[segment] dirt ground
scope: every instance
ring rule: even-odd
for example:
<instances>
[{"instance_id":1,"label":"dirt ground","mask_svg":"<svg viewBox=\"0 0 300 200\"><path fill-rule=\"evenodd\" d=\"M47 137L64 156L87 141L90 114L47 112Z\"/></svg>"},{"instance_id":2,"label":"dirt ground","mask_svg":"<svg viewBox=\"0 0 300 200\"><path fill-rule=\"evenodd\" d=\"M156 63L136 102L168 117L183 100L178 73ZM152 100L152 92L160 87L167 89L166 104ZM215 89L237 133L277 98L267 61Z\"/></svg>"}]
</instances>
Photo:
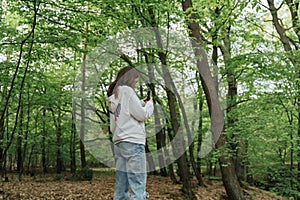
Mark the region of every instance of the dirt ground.
<instances>
[{"instance_id":1,"label":"dirt ground","mask_svg":"<svg viewBox=\"0 0 300 200\"><path fill-rule=\"evenodd\" d=\"M23 176L22 181L20 182L17 175L8 175L9 181L5 182L1 179L0 186L0 199L31 199L35 200L40 199L71 200L75 199L92 200L112 200L114 183L115 180L114 176L114 172L97 172L94 176L93 180L89 181L76 181L68 180L70 175L37 175L33 177L27 176ZM149 175L147 182L147 190L149 193L149 200L182 200L187 199L180 192L181 185L173 185L169 177L164 177ZM193 183L193 190L197 198L197 199L210 200L226 200L226 195L225 190L221 181L211 181L204 179L206 187L200 187ZM250 186L248 189L244 191L248 200L279 200L284 198L277 197L273 194Z\"/></svg>"}]
</instances>

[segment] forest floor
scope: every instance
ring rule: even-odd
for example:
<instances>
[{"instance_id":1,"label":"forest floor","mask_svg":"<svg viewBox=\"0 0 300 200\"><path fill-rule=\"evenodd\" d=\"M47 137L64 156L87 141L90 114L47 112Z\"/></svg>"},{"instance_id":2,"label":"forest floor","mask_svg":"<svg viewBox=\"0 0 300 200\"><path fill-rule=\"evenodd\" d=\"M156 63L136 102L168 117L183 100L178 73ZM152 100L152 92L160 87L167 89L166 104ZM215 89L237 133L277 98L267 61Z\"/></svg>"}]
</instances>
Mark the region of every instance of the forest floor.
<instances>
[{"instance_id":1,"label":"forest floor","mask_svg":"<svg viewBox=\"0 0 300 200\"><path fill-rule=\"evenodd\" d=\"M0 199L58 199L71 200L75 199L92 200L111 200L113 196L113 192L115 177L114 171L103 171L101 172L94 173L94 178L90 181L74 181L70 180L70 175L66 174L62 175L37 175L32 177L28 176L23 176L20 182L17 174L8 174L9 181L5 182L1 179L0 186ZM180 192L181 184L172 184L170 178L152 175L148 175L147 184L147 190L149 194L149 200L182 200L186 199ZM204 179L206 187L200 187L193 183L193 190L197 198L203 200L222 200L226 199L226 195L225 190L221 181L213 181ZM283 200L284 198L279 197L269 192L250 186L244 191L248 200Z\"/></svg>"}]
</instances>

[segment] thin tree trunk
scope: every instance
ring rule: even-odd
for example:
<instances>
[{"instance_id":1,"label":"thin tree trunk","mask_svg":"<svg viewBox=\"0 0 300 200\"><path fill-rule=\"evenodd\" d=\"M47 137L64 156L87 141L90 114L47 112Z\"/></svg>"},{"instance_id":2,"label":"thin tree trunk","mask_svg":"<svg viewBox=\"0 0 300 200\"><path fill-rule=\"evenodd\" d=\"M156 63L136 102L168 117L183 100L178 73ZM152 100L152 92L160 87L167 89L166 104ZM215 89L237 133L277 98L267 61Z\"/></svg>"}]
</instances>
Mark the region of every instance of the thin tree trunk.
<instances>
[{"instance_id":1,"label":"thin tree trunk","mask_svg":"<svg viewBox=\"0 0 300 200\"><path fill-rule=\"evenodd\" d=\"M203 130L202 132L203 126L203 103L204 105L203 92L200 83L199 73L197 71L196 73L196 78L198 90L197 88L198 99L198 106L197 105L195 106L197 110L197 106L198 107L199 113L199 120L197 129L197 162L197 167L200 174L201 174L201 159L200 152L203 139Z\"/></svg>"},{"instance_id":2,"label":"thin tree trunk","mask_svg":"<svg viewBox=\"0 0 300 200\"><path fill-rule=\"evenodd\" d=\"M76 111L75 112L76 107L74 103L73 107L72 118L72 124L70 136L70 169L72 174L74 174L76 171L76 142L75 144L76 138L76 127L75 123Z\"/></svg>"},{"instance_id":3,"label":"thin tree trunk","mask_svg":"<svg viewBox=\"0 0 300 200\"><path fill-rule=\"evenodd\" d=\"M33 154L35 146L35 145L34 143L31 147L31 149L28 154L28 161L27 170L28 172L31 171L30 174L33 176L35 173L35 169L32 163L34 163L32 159Z\"/></svg>"},{"instance_id":4,"label":"thin tree trunk","mask_svg":"<svg viewBox=\"0 0 300 200\"><path fill-rule=\"evenodd\" d=\"M175 90L176 89L171 86L172 79L168 70L166 66L167 66L166 58L166 54L159 52L159 58L161 62L162 69L164 76L163 76L167 89L167 93L168 103L171 120L173 131L174 134L178 134L179 128L180 127L178 117L177 119L177 114L178 110L176 109L178 106L176 102L176 97L174 93L170 90L171 88ZM178 159L178 164L179 172L183 185L182 191L190 197L194 197L194 193L192 191L190 179L189 180L190 175L187 162L187 156L183 146L184 140L182 135L182 140L176 141L175 157L181 156ZM158 44L158 48L162 49L161 41L160 38L159 33L158 35L156 31L156 39ZM182 153L184 154L180 155L178 155Z\"/></svg>"},{"instance_id":5,"label":"thin tree trunk","mask_svg":"<svg viewBox=\"0 0 300 200\"><path fill-rule=\"evenodd\" d=\"M153 82L154 73L153 66L152 68L149 64L149 60L148 55L145 54L145 60L148 66L148 73L150 85L149 83L149 89L151 90L154 104L154 117L155 125L156 141L157 149L158 151L163 153L162 149L163 147L165 151L169 151L166 149L165 148L165 138L163 134L161 122L158 114L156 98L156 93L155 86ZM158 156L158 160L160 169L160 175L163 176L167 176L167 171L165 167L164 158L163 154L159 154Z\"/></svg>"},{"instance_id":6,"label":"thin tree trunk","mask_svg":"<svg viewBox=\"0 0 300 200\"><path fill-rule=\"evenodd\" d=\"M146 155L146 159L148 163L149 169L151 174L155 174L155 169L156 167L152 156L149 148L147 138L146 139L145 149ZM143 92L143 88L141 84L140 86L140 96L144 96Z\"/></svg>"},{"instance_id":7,"label":"thin tree trunk","mask_svg":"<svg viewBox=\"0 0 300 200\"><path fill-rule=\"evenodd\" d=\"M10 154L11 155L7 156L7 151L6 152L4 148L3 153L3 169L2 167L3 171L4 177L7 178L7 171L6 167L7 163L7 157L8 157L9 157L10 161L11 164L9 169L10 169L11 172L12 170L12 155ZM9 111L7 108L6 112L6 116L5 114L6 118L5 123L6 131L4 132L8 133L6 135L6 140L8 140L9 136L9 122L10 124L9 117Z\"/></svg>"},{"instance_id":8,"label":"thin tree trunk","mask_svg":"<svg viewBox=\"0 0 300 200\"><path fill-rule=\"evenodd\" d=\"M47 173L48 169L47 171L46 156L46 139L47 135L46 126L46 110L44 107L42 113L43 118L42 127L42 169L44 174ZM46 89L45 92L46 94Z\"/></svg>"},{"instance_id":9,"label":"thin tree trunk","mask_svg":"<svg viewBox=\"0 0 300 200\"><path fill-rule=\"evenodd\" d=\"M81 163L81 167L82 169L86 167L87 163L86 162L85 149L84 144L85 126L85 101L84 96L81 101L81 117L80 136L80 147ZM83 53L82 60L82 86L81 84L82 93L85 94L86 76L86 60L87 56L86 53ZM84 50L87 50L87 40L84 45ZM88 25L87 23L85 29L87 35L88 32Z\"/></svg>"},{"instance_id":10,"label":"thin tree trunk","mask_svg":"<svg viewBox=\"0 0 300 200\"><path fill-rule=\"evenodd\" d=\"M62 133L61 124L61 103L62 83L60 80L59 91L59 99L57 108L58 108L57 125L56 141L57 143L56 160L56 171L59 175L62 171L62 157L61 148L62 144L61 137Z\"/></svg>"},{"instance_id":11,"label":"thin tree trunk","mask_svg":"<svg viewBox=\"0 0 300 200\"><path fill-rule=\"evenodd\" d=\"M237 98L237 85L235 71L234 69L231 69L227 62L231 57L231 44L229 36L230 34L230 27L227 28L227 33L223 41L224 41L224 46L222 46L221 51L222 52L225 63L227 78L228 89L227 98L227 110L226 108L227 116L227 126L231 128L233 128L237 122L237 118L235 116L235 112L237 104L236 100ZM245 166L246 160L246 155L245 146L242 137L238 134L231 134L233 135L230 139L228 138L232 143L231 147L235 154L234 160L235 168L240 184L244 181L246 181L247 176L246 171L246 164Z\"/></svg>"},{"instance_id":12,"label":"thin tree trunk","mask_svg":"<svg viewBox=\"0 0 300 200\"><path fill-rule=\"evenodd\" d=\"M167 61L166 54L162 52L158 52L159 60L160 60L163 74L163 78L166 86L169 110L170 114L173 131L174 134L178 134L179 129L180 125L179 120L177 116L178 109L175 109L178 107L175 94L171 91L171 89L176 90L171 83L172 83L172 79L170 73L167 68ZM182 192L192 198L194 197L194 193L192 191L190 179L189 180L190 175L187 162L187 156L185 151L184 150L184 140L182 135L182 140L176 141L176 149L174 149L175 155L173 156L178 157L179 157L177 161L179 170L179 174L183 184ZM154 29L157 47L160 49L164 49L163 48L161 40L160 35L157 29ZM149 7L148 11L151 18L151 24L153 27L157 27L157 25L155 19L154 11L152 7ZM178 155L182 153L183 151L183 155Z\"/></svg>"},{"instance_id":13,"label":"thin tree trunk","mask_svg":"<svg viewBox=\"0 0 300 200\"><path fill-rule=\"evenodd\" d=\"M204 186L203 181L201 176L200 171L198 171L196 163L194 157L194 141L192 140L191 131L189 126L187 117L183 103L179 94L173 81L170 81L171 85L177 98L181 113L182 113L183 120L185 128L187 133L188 139L189 149L189 153L190 163L198 181L198 185Z\"/></svg>"},{"instance_id":14,"label":"thin tree trunk","mask_svg":"<svg viewBox=\"0 0 300 200\"><path fill-rule=\"evenodd\" d=\"M19 100L15 118L14 126L10 136L8 139L7 145L5 147L3 152L4 156L8 153L7 152L12 144L14 136L15 133L17 128L19 117L21 106L23 94L23 91L26 78L27 72L29 68L31 56L32 53L35 36L35 31L37 19L37 14L39 6L39 4L37 4L36 0L33 1L33 6L34 14L33 19L32 28L30 32L25 39L21 42L20 51L19 55L18 62L11 84L5 103L4 108L2 111L1 115L0 122L4 119L5 115L6 110L7 111L9 103L10 98L15 85L15 80L17 76L20 65L22 59L23 51L23 47L27 40L31 39L28 52L26 65L25 66L23 77L22 77L20 86L19 91Z\"/></svg>"},{"instance_id":15,"label":"thin tree trunk","mask_svg":"<svg viewBox=\"0 0 300 200\"><path fill-rule=\"evenodd\" d=\"M5 130L5 116L6 118L5 114L3 118L0 118L0 176L4 176L4 168L3 170L4 157L3 150L4 152L3 146L3 142ZM7 88L5 85L3 88L3 91L1 91L2 95L2 97L4 100L7 94ZM6 57L6 63L9 64L10 62L10 54L7 54ZM2 109L1 111L1 115L3 113ZM6 72L6 75L8 75L8 72ZM4 107L2 104L1 107Z\"/></svg>"},{"instance_id":16,"label":"thin tree trunk","mask_svg":"<svg viewBox=\"0 0 300 200\"><path fill-rule=\"evenodd\" d=\"M149 168L152 174L155 174L155 166L153 158L151 155L150 150L148 145L148 141L146 139L145 149L146 155L146 159L148 163Z\"/></svg>"},{"instance_id":17,"label":"thin tree trunk","mask_svg":"<svg viewBox=\"0 0 300 200\"><path fill-rule=\"evenodd\" d=\"M165 162L167 163L171 163L168 166L169 173L170 179L171 179L173 184L177 184L180 182L178 182L174 171L174 167L170 160L170 157L169 152L167 148L164 148ZM162 128L162 134L164 138L161 140L163 148L164 147L166 147L166 137L168 137L170 142L171 141L172 141L174 137L173 138L172 131L172 130L170 126L166 127L168 128ZM164 113L164 117L166 120L165 124L170 124L170 123L166 115L166 113ZM162 105L162 101L161 103L159 100L158 98L156 101L157 104ZM173 144L175 143L171 143L172 147L172 149L175 149L177 147ZM177 164L177 161L176 162Z\"/></svg>"},{"instance_id":18,"label":"thin tree trunk","mask_svg":"<svg viewBox=\"0 0 300 200\"><path fill-rule=\"evenodd\" d=\"M183 120L184 124L187 134L188 137L189 151L190 164L192 165L192 168L195 173L196 177L198 181L198 185L204 186L203 181L200 172L198 171L194 157L194 141L192 140L191 131L189 126L187 117L183 103L179 94L173 81L171 81L171 85L175 94L175 95L177 98L181 113L182 113Z\"/></svg>"},{"instance_id":19,"label":"thin tree trunk","mask_svg":"<svg viewBox=\"0 0 300 200\"><path fill-rule=\"evenodd\" d=\"M27 97L27 116L26 127L24 139L25 139L23 149L23 153L22 151L23 157L24 162L27 154L28 136L29 130L30 114L30 90L28 86ZM27 174L29 171L30 170L27 170ZM25 167L24 168L25 170Z\"/></svg>"},{"instance_id":20,"label":"thin tree trunk","mask_svg":"<svg viewBox=\"0 0 300 200\"><path fill-rule=\"evenodd\" d=\"M166 67L166 55L162 53L159 53L159 57L162 63L162 65L165 82L167 89L167 93L168 103L171 120L173 131L174 134L178 134L179 128L180 127L177 115L178 110L176 110L177 105L176 101L176 97L172 91L169 89L173 87L169 84L171 83L171 78L169 73ZM187 156L183 148L183 137L182 135L182 140L176 140L175 146L176 145L175 153L175 157L181 156L178 159L178 165L181 179L183 183L183 189L182 187L183 192L189 196L193 196L193 194L190 181L189 179L190 175L187 163ZM184 153L181 155L179 154Z\"/></svg>"},{"instance_id":21,"label":"thin tree trunk","mask_svg":"<svg viewBox=\"0 0 300 200\"><path fill-rule=\"evenodd\" d=\"M165 148L164 149L164 153L166 158L166 162L171 164L170 164L168 165L169 175L171 180L173 184L177 184L180 182L178 182L174 171L174 167L172 163L171 163L170 158L169 151ZM171 141L172 141L174 137L173 138L172 131L173 131L171 127L169 125L167 128L163 128L163 135L168 136L170 142ZM164 139L162 145L165 147L166 145L166 139ZM166 124L170 124L170 123L166 116L165 115L166 123ZM173 144L175 143L171 143L172 147L172 149L175 149L177 147ZM161 102L157 101L157 103L161 105ZM177 164L177 161L176 162Z\"/></svg>"},{"instance_id":22,"label":"thin tree trunk","mask_svg":"<svg viewBox=\"0 0 300 200\"><path fill-rule=\"evenodd\" d=\"M0 142L0 176L4 176L3 171L4 171L3 169L4 165L3 167L4 157L2 145L2 142ZM4 124L4 119L5 118L1 119L0 124L0 141L3 141L4 137L4 128L5 122Z\"/></svg>"},{"instance_id":23,"label":"thin tree trunk","mask_svg":"<svg viewBox=\"0 0 300 200\"><path fill-rule=\"evenodd\" d=\"M70 167L71 173L75 174L76 172L76 130L76 123L75 123L77 119L76 118L76 105L74 102L72 105L72 123L70 139L70 158L71 162L70 163ZM75 89L75 81L74 79L73 85L73 89ZM74 54L74 60L76 60L76 51ZM74 72L76 69L74 65L74 67Z\"/></svg>"},{"instance_id":24,"label":"thin tree trunk","mask_svg":"<svg viewBox=\"0 0 300 200\"><path fill-rule=\"evenodd\" d=\"M20 114L19 127L17 141L17 170L19 174L19 181L21 181L22 180L23 166L22 146L23 130L23 121L24 113L23 102L21 102Z\"/></svg>"},{"instance_id":25,"label":"thin tree trunk","mask_svg":"<svg viewBox=\"0 0 300 200\"><path fill-rule=\"evenodd\" d=\"M197 130L197 157L196 164L197 170L201 176L201 157L200 155L201 147L203 139L203 114L202 116L203 110L203 106L204 102L203 98L202 89L199 82L200 81L199 79L198 72L196 72L196 79L198 88L197 91L197 97L198 101L197 104L199 105L195 105L195 109L198 109L199 113L199 120ZM204 181L203 183L202 177L200 182L198 179L198 183L200 186L204 186Z\"/></svg>"}]
</instances>

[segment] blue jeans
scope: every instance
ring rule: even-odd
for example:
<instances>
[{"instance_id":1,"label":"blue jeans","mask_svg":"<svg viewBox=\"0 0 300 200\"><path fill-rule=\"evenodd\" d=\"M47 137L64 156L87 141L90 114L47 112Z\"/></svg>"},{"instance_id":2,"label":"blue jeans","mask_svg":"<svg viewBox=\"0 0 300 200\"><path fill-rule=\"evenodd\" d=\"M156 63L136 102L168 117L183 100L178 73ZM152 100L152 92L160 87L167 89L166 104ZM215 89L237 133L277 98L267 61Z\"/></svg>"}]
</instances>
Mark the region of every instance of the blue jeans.
<instances>
[{"instance_id":1,"label":"blue jeans","mask_svg":"<svg viewBox=\"0 0 300 200\"><path fill-rule=\"evenodd\" d=\"M114 200L127 200L131 199L136 200L142 200L146 199L146 162L145 149L144 145L127 142L121 142L114 145L114 150L116 165L116 180L114 194ZM131 195L129 195L128 189L129 185L131 190Z\"/></svg>"}]
</instances>

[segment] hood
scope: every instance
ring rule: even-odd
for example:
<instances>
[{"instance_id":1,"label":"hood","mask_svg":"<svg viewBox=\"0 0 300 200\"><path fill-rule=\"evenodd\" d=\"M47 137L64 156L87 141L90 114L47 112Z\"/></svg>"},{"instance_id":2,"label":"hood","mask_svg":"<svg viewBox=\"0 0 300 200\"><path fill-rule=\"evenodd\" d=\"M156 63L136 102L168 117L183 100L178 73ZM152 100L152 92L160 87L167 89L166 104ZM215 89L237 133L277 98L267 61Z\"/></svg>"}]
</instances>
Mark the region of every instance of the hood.
<instances>
[{"instance_id":1,"label":"hood","mask_svg":"<svg viewBox=\"0 0 300 200\"><path fill-rule=\"evenodd\" d=\"M120 99L121 98L118 98L116 99L114 94L110 96L109 95L108 99L110 110L113 112L115 112L119 103Z\"/></svg>"}]
</instances>

